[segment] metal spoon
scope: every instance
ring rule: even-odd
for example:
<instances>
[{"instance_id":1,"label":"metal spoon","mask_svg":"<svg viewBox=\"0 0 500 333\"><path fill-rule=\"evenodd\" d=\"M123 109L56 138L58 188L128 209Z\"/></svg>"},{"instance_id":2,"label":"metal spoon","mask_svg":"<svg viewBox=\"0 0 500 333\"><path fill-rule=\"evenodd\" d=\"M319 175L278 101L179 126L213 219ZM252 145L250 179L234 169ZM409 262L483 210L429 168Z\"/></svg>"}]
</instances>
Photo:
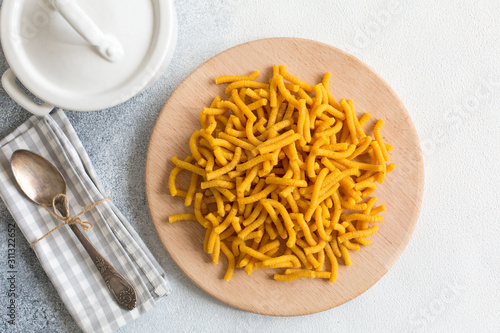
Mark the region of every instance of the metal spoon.
<instances>
[{"instance_id":1,"label":"metal spoon","mask_svg":"<svg viewBox=\"0 0 500 333\"><path fill-rule=\"evenodd\" d=\"M47 160L41 156L33 152L26 150L16 150L11 157L11 167L15 178L20 187L29 199L38 204L44 204L49 207L52 206L53 199L57 194L66 194L66 183L63 177L57 168ZM87 252L99 271L112 295L120 307L131 311L136 305L136 294L134 289L130 283L121 275L116 270L95 248L83 234L76 225L69 225ZM66 208L67 198L63 197L55 202L55 208L59 211L62 216L67 217L69 213Z\"/></svg>"}]
</instances>

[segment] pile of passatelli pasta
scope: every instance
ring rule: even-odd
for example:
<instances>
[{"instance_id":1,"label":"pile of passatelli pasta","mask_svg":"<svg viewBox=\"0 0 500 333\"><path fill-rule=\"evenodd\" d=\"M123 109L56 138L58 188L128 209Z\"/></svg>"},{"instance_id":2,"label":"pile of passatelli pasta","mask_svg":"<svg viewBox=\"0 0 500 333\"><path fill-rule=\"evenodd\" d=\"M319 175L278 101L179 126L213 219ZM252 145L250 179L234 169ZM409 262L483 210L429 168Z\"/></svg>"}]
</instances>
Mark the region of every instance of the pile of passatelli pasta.
<instances>
[{"instance_id":1,"label":"pile of passatelli pasta","mask_svg":"<svg viewBox=\"0 0 500 333\"><path fill-rule=\"evenodd\" d=\"M192 154L183 160L174 157L170 160L176 165L169 177L169 186L172 196L184 197L186 206L194 205L194 214L179 214L170 216L169 221L196 220L207 230L203 246L205 252L211 254L213 264L217 264L221 252L228 258L228 266L224 279L230 280L236 267L241 268L249 275L256 269L271 268L286 268L282 274L274 274L274 280L289 281L301 278L323 278L335 282L338 271L338 257L347 266L352 265L349 250L359 251L361 245L368 246L371 242L367 237L375 233L383 217L378 214L385 210L384 204L375 208L376 197L370 195L376 190L376 183L382 184L387 173L394 168L394 164L387 164L392 146L383 142L380 132L384 122L379 119L373 129L373 138L365 133L364 127L371 115L366 113L358 120L351 100L336 102L329 88L330 73L325 74L322 82L312 86L287 73L286 66L273 66L273 74L267 83L257 82L258 71L246 76L223 76L215 79L215 84L228 83L225 93L229 96L225 101L216 96L210 107L204 107L200 114L201 129L193 133L188 144ZM176 189L176 177L183 169L192 172L189 188L185 190Z\"/></svg>"}]
</instances>

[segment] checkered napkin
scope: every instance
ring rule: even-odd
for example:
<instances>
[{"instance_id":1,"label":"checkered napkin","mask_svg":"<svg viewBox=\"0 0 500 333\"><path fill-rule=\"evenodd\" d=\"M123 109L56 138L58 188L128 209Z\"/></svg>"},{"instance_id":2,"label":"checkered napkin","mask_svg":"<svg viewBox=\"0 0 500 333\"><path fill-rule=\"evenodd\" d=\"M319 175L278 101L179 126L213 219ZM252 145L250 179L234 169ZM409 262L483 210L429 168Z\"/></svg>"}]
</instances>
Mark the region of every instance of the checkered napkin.
<instances>
[{"instance_id":1,"label":"checkered napkin","mask_svg":"<svg viewBox=\"0 0 500 333\"><path fill-rule=\"evenodd\" d=\"M46 272L75 321L86 332L111 332L133 320L153 307L158 299L169 294L171 290L164 272L141 239L111 201L106 201L81 216L82 220L94 223L93 231L85 232L86 236L103 256L134 286L137 294L137 307L131 311L121 309L115 302L92 261L71 230L66 226L58 229L34 246L34 250ZM28 242L32 243L62 222L52 217L46 210L27 199L17 186L10 167L10 159L13 152L18 149L27 149L39 154L51 161L62 173L67 183L67 194L70 204L70 214L74 215L80 212L80 207L86 207L106 197L100 186L92 165L81 143L63 111L58 110L43 118L32 117L0 142L0 194L5 203Z\"/></svg>"}]
</instances>

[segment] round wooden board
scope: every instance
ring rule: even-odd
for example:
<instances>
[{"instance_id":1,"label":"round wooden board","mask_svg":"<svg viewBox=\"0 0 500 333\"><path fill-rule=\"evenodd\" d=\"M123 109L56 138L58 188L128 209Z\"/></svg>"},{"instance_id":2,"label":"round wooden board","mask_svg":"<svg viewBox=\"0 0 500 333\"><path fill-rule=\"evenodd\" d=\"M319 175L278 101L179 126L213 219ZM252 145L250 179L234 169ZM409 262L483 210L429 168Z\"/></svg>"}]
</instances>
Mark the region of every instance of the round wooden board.
<instances>
[{"instance_id":1,"label":"round wooden board","mask_svg":"<svg viewBox=\"0 0 500 333\"><path fill-rule=\"evenodd\" d=\"M158 118L151 137L146 159L146 194L151 217L162 243L172 258L185 274L201 288L214 297L237 308L261 314L280 316L304 315L323 311L345 303L364 292L382 277L395 262L407 244L417 221L423 193L423 160L417 135L408 113L399 98L384 80L365 64L354 57L333 47L315 41L293 38L274 38L249 42L224 51L206 62L194 71L182 82L169 99ZM386 123L382 131L385 141L394 145L390 160L398 166L387 177L384 185L379 185L375 193L379 204L384 203L388 209L383 214L385 220L376 234L370 237L372 245L357 252L351 251L353 266L347 268L340 259L338 279L334 284L322 279L304 279L286 283L273 281L273 271L257 270L249 277L242 269L238 269L230 282L222 280L228 263L222 253L219 265L212 265L210 257L203 252L204 229L195 221L168 223L168 215L193 211L183 205L183 199L170 197L168 186L168 176L174 165L169 161L173 155L183 159L190 153L188 142L191 134L199 128L199 114L203 106L208 106L216 95L226 98L223 90L226 85L214 85L214 78L223 75L246 75L258 69L261 73L260 81L270 78L274 64L287 64L288 72L311 84L320 83L325 71L333 74L330 86L337 101L343 97L354 101L358 115L368 112L372 114L374 119L383 118ZM178 187L187 188L187 183L178 182ZM371 135L372 121L367 128Z\"/></svg>"}]
</instances>

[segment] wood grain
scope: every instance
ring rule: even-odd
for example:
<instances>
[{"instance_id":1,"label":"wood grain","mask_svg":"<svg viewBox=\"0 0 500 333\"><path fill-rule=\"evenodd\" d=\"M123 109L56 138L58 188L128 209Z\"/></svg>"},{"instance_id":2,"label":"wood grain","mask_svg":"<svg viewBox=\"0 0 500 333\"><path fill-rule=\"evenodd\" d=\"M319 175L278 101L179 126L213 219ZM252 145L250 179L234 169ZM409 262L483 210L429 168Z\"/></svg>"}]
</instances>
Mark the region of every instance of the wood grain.
<instances>
[{"instance_id":1,"label":"wood grain","mask_svg":"<svg viewBox=\"0 0 500 333\"><path fill-rule=\"evenodd\" d=\"M237 308L266 315L285 316L303 315L323 311L345 303L364 292L382 277L399 257L409 240L418 218L423 191L424 176L422 155L417 135L409 115L401 101L387 83L369 67L354 57L333 47L314 41L292 38L275 38L254 41L234 47L210 59L190 74L179 86L166 103L152 132L146 160L146 194L151 217L160 239L168 253L185 274L201 288L214 297ZM357 252L351 251L353 266L347 268L340 259L339 275L336 283L332 284L325 280L315 279L306 279L285 283L274 281L272 277L275 271L257 270L249 277L239 268L230 283L222 279L228 263L222 254L219 265L212 265L210 257L202 250L204 229L195 221L168 223L168 215L193 211L183 206L183 199L170 197L167 182L169 173L173 167L170 158L174 156L184 159L189 153L188 141L191 134L199 128L199 113L203 106L208 106L216 95L226 98L223 91L225 85L218 86L214 84L214 77L229 74L246 75L258 69L261 73L261 78L269 79L274 64L286 64L290 73L312 84L319 83L327 70L333 74L330 86L337 101L343 97L354 101L358 116L365 112L371 113L374 119L383 118L386 124L383 129L384 140L395 147L391 154L391 161L398 166L375 191L380 203L386 204L385 221L380 226L379 232L371 237L372 245ZM371 133L373 121L368 124Z\"/></svg>"}]
</instances>

